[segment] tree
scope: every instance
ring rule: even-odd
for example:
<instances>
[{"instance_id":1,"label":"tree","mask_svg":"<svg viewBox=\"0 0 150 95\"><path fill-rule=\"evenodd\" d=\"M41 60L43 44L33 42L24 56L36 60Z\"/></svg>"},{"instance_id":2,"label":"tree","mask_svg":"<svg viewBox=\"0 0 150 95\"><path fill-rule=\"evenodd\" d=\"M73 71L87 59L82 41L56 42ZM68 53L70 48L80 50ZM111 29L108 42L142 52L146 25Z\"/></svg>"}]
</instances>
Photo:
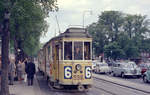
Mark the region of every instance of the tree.
<instances>
[{"instance_id":1,"label":"tree","mask_svg":"<svg viewBox=\"0 0 150 95\"><path fill-rule=\"evenodd\" d=\"M125 53L124 52L120 47L117 42L113 42L107 45L105 45L104 50L104 52L106 56L115 60L117 59L121 59L125 57Z\"/></svg>"},{"instance_id":2,"label":"tree","mask_svg":"<svg viewBox=\"0 0 150 95\"><path fill-rule=\"evenodd\" d=\"M142 40L140 48L141 53L142 52L150 52L150 38L147 39L143 40Z\"/></svg>"},{"instance_id":3,"label":"tree","mask_svg":"<svg viewBox=\"0 0 150 95\"><path fill-rule=\"evenodd\" d=\"M2 75L1 88L0 95L9 95L8 80L8 60L9 40L9 31L11 31L11 35L12 39L16 38L19 39L14 43L18 42L16 46L23 42L27 42L30 40L32 40L31 42L34 47L36 46L39 41L39 38L41 34L45 29L44 30L46 23L45 25L44 17L47 17L49 12L53 10L55 7L57 8L56 0L10 0L1 0L0 3L0 22L4 22L2 23L0 23L2 28L0 31L2 31ZM26 39L26 41L23 39L27 37L28 41ZM30 10L28 10L27 12L28 7L32 9ZM36 17L35 19L30 17ZM20 46L26 46L25 45L25 44ZM15 14L17 15L15 19ZM24 24L26 26L23 28ZM22 50L25 49L21 47ZM41 14L44 13L44 16ZM24 17L19 17L19 16L23 16ZM17 21L19 22L15 22L15 20ZM25 22L28 21L29 19L29 22ZM42 25L38 24L41 23ZM18 12L19 10L19 13L16 13ZM31 11L33 12L31 13L30 13ZM28 31L29 28L30 31ZM36 12L34 12L35 10ZM9 17L10 15L10 19ZM21 23L21 27L20 25ZM17 9L17 12L16 11ZM42 11L39 11L40 10ZM32 19L34 20L31 20ZM9 28L10 27L12 28ZM27 28L28 26L28 29ZM37 28L38 27L40 28ZM17 37L16 36L17 34Z\"/></svg>"},{"instance_id":4,"label":"tree","mask_svg":"<svg viewBox=\"0 0 150 95\"><path fill-rule=\"evenodd\" d=\"M1 70L2 68L1 79L1 89L0 94L3 95L9 95L8 82L8 66L9 60L8 62L9 58L8 54L9 52L9 25L10 15L10 11L9 7L10 9L10 3L9 5L10 1L8 0L7 2L7 0L0 3L3 3L7 4L2 6L4 7L3 14L3 18L2 23L3 21L2 26L3 26L2 29L2 58L1 62L2 60L2 65Z\"/></svg>"},{"instance_id":5,"label":"tree","mask_svg":"<svg viewBox=\"0 0 150 95\"><path fill-rule=\"evenodd\" d=\"M23 60L25 55L30 55L30 56L34 55L37 50L38 50L40 35L45 32L47 31L47 24L45 20L44 21L45 16L44 12L41 9L39 5L36 5L30 1L24 0L22 0L18 2L17 1L16 5L12 11L11 28L11 38L13 42L12 42L14 46L16 57L16 63L18 63L18 60ZM20 50L18 53L18 49Z\"/></svg>"},{"instance_id":6,"label":"tree","mask_svg":"<svg viewBox=\"0 0 150 95\"><path fill-rule=\"evenodd\" d=\"M130 43L125 47L126 57L129 59L135 59L139 57L139 51L138 47L131 43Z\"/></svg>"},{"instance_id":7,"label":"tree","mask_svg":"<svg viewBox=\"0 0 150 95\"><path fill-rule=\"evenodd\" d=\"M140 54L140 52L144 51L142 52L148 51L149 53L149 46L148 44L149 36L146 35L150 35L150 28L149 30L150 21L145 17L147 16L137 15L133 15L127 14L117 11L104 11L99 17L98 21L94 23L93 23L87 27L90 34L92 35L93 39L93 48L97 56L102 52L105 52L105 55L108 57L115 58L113 59L120 58L126 58L124 59L133 58L138 58ZM112 53L113 51L113 55ZM111 50L112 49L114 50Z\"/></svg>"},{"instance_id":8,"label":"tree","mask_svg":"<svg viewBox=\"0 0 150 95\"><path fill-rule=\"evenodd\" d=\"M93 50L94 50L96 55L99 56L99 54L104 52L104 47L107 42L107 39L105 34L106 34L101 25L96 24L98 23L95 23L91 24L90 27L89 25L87 29L88 29L89 34L91 34L93 38L93 48L94 46Z\"/></svg>"},{"instance_id":9,"label":"tree","mask_svg":"<svg viewBox=\"0 0 150 95\"><path fill-rule=\"evenodd\" d=\"M98 23L103 26L104 31L106 32L108 37L109 41L114 42L112 41L117 41L118 37L118 35L121 31L121 29L123 22L123 15L122 17L123 14L121 12L117 11L106 11L102 12L102 13L99 17Z\"/></svg>"}]
</instances>

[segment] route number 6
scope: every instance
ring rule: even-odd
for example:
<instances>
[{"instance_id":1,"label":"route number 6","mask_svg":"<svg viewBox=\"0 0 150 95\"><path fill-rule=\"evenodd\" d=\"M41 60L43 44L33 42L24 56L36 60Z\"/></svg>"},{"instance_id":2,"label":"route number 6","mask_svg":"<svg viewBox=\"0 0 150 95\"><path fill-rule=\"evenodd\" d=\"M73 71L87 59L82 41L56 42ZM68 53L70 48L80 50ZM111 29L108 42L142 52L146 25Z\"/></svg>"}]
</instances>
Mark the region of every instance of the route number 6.
<instances>
[{"instance_id":1,"label":"route number 6","mask_svg":"<svg viewBox=\"0 0 150 95\"><path fill-rule=\"evenodd\" d=\"M64 79L72 79L72 67L70 66L64 66Z\"/></svg>"},{"instance_id":2,"label":"route number 6","mask_svg":"<svg viewBox=\"0 0 150 95\"><path fill-rule=\"evenodd\" d=\"M90 79L92 75L91 74L91 66L85 66L85 79Z\"/></svg>"}]
</instances>

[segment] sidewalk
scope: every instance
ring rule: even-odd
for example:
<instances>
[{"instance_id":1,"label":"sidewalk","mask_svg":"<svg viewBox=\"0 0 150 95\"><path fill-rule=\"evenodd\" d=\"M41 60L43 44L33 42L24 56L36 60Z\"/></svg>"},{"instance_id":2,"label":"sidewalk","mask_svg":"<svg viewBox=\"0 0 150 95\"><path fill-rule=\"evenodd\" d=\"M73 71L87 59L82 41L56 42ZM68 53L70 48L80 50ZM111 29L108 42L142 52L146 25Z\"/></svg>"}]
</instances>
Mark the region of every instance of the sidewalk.
<instances>
[{"instance_id":1,"label":"sidewalk","mask_svg":"<svg viewBox=\"0 0 150 95\"><path fill-rule=\"evenodd\" d=\"M14 85L9 85L9 90L11 95L42 95L40 88L37 81L37 80L36 76L34 79L34 83L33 86L29 86L28 87L27 82L22 81L22 83L21 83L17 81L17 83L15 80Z\"/></svg>"}]
</instances>

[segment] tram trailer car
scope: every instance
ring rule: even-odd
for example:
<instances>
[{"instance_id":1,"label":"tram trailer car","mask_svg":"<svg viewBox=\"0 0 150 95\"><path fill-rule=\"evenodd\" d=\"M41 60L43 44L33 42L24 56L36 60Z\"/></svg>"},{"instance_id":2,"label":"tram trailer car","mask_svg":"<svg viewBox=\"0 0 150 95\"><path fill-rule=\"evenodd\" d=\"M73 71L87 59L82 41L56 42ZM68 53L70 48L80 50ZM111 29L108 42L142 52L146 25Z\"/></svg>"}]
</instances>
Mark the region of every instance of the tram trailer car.
<instances>
[{"instance_id":1,"label":"tram trailer car","mask_svg":"<svg viewBox=\"0 0 150 95\"><path fill-rule=\"evenodd\" d=\"M44 68L46 68L45 65L46 67L44 60L45 62L43 55L44 57L44 54L43 49L40 49L38 53L38 70L44 75L46 69Z\"/></svg>"},{"instance_id":2,"label":"tram trailer car","mask_svg":"<svg viewBox=\"0 0 150 95\"><path fill-rule=\"evenodd\" d=\"M49 84L54 87L60 87L58 88L67 87L77 87L79 91L83 91L88 89L91 88L92 82L92 39L85 29L81 28L69 28L63 33L62 33L58 36L53 38L44 45L42 50L43 54L42 58L45 65L45 68L44 73L47 79ZM43 65L38 65L41 66Z\"/></svg>"}]
</instances>

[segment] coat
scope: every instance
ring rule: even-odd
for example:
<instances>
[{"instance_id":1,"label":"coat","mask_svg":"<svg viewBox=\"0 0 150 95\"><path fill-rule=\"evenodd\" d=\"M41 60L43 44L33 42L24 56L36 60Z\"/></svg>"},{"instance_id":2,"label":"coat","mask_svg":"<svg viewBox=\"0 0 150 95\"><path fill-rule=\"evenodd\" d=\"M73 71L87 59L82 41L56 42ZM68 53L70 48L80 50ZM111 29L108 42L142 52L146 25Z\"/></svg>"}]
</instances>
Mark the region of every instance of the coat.
<instances>
[{"instance_id":1,"label":"coat","mask_svg":"<svg viewBox=\"0 0 150 95\"><path fill-rule=\"evenodd\" d=\"M16 67L14 63L9 63L8 72L9 75L11 76L15 76Z\"/></svg>"},{"instance_id":2,"label":"coat","mask_svg":"<svg viewBox=\"0 0 150 95\"><path fill-rule=\"evenodd\" d=\"M35 64L31 62L30 61L27 65L26 69L27 77L28 78L33 78L36 71L35 66Z\"/></svg>"}]
</instances>

